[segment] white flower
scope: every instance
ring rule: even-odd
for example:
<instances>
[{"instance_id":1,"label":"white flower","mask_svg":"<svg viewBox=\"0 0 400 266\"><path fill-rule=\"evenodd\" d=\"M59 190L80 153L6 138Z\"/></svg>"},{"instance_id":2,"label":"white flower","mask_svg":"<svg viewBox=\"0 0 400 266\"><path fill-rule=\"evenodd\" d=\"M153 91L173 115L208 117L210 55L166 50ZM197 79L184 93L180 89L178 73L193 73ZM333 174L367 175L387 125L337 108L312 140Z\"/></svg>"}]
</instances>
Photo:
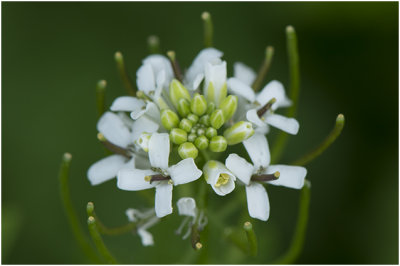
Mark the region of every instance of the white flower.
<instances>
[{"instance_id":1,"label":"white flower","mask_svg":"<svg viewBox=\"0 0 400 266\"><path fill-rule=\"evenodd\" d=\"M136 209L131 208L126 210L126 214L128 218L129 221L137 223L137 227L136 228L137 232L141 239L143 247L144 246L150 246L154 245L154 240L152 234L146 229L148 229L154 225L159 222L159 218L155 216L154 209L150 209L144 212L142 212Z\"/></svg>"},{"instance_id":2,"label":"white flower","mask_svg":"<svg viewBox=\"0 0 400 266\"><path fill-rule=\"evenodd\" d=\"M207 63L213 61L222 57L223 53L220 51L214 48L207 48L202 50L201 50L194 60L190 67L189 67L185 76L185 84L189 90L196 90L205 76L204 71L205 73L205 68Z\"/></svg>"},{"instance_id":3,"label":"white flower","mask_svg":"<svg viewBox=\"0 0 400 266\"><path fill-rule=\"evenodd\" d=\"M120 154L116 154L108 156L95 163L88 169L87 176L92 185L97 185L107 181L115 177L120 169L125 168L140 168L147 167L149 163L145 153L136 151L134 143L136 139L135 135L138 134L134 131L137 126L137 121L133 121L128 117L121 113L117 115L111 112L107 112L102 115L97 124L97 129L105 138ZM155 129L145 128L151 132Z\"/></svg>"},{"instance_id":4,"label":"white flower","mask_svg":"<svg viewBox=\"0 0 400 266\"><path fill-rule=\"evenodd\" d=\"M299 128L299 124L296 119L287 117L273 113L278 107L287 107L291 105L291 101L287 97L283 85L278 81L274 80L268 83L258 94L250 87L256 76L254 72L248 67L241 63L236 63L234 67L234 77L228 79L228 89L235 94L239 96L247 102L246 104L241 103L245 108L245 110L241 110L241 113L246 112L246 119L257 126L257 131L265 133L269 131L268 124L291 134L297 134ZM275 98L275 102L271 104L270 108L261 115L256 112L268 104L268 103Z\"/></svg>"},{"instance_id":5,"label":"white flower","mask_svg":"<svg viewBox=\"0 0 400 266\"><path fill-rule=\"evenodd\" d=\"M235 187L235 182L236 178L235 175L226 168L225 165L220 162L213 160L209 160L205 165L203 169L204 175L206 180L208 184L210 184L213 189L218 195L223 196L232 192Z\"/></svg>"},{"instance_id":6,"label":"white flower","mask_svg":"<svg viewBox=\"0 0 400 266\"><path fill-rule=\"evenodd\" d=\"M147 170L131 168L119 170L117 177L118 180L117 185L119 189L134 191L152 188L155 187L156 191L155 196L155 209L157 217L162 217L171 213L172 213L172 183L176 186L194 181L200 177L202 173L197 167L192 158L187 158L172 166L168 166L170 147L169 135L165 133L153 133L148 142L148 152L151 169L145 169Z\"/></svg>"},{"instance_id":7,"label":"white flower","mask_svg":"<svg viewBox=\"0 0 400 266\"><path fill-rule=\"evenodd\" d=\"M197 224L197 228L200 232L208 222L207 218L204 216L204 212L197 209L195 200L193 198L189 197L183 197L178 200L177 203L178 208L178 212L180 216L185 216L185 217L178 229L176 230L176 234L181 234L184 227L187 225L187 230L185 234L184 234L182 238L185 239L189 237L191 233L193 224Z\"/></svg>"},{"instance_id":8,"label":"white flower","mask_svg":"<svg viewBox=\"0 0 400 266\"><path fill-rule=\"evenodd\" d=\"M240 180L246 185L246 190L248 209L250 216L264 221L268 220L270 209L268 195L263 185L252 180L252 175L271 175L276 174L280 177L276 180L266 181L264 182L272 185L283 186L296 189L300 189L304 186L304 181L307 171L304 167L283 165L269 165L270 161L270 155L267 141L264 135L260 133L256 133L250 138L243 142L246 149L253 163L253 164L248 163L245 159L235 154L230 154L226 160L226 167Z\"/></svg>"}]
</instances>

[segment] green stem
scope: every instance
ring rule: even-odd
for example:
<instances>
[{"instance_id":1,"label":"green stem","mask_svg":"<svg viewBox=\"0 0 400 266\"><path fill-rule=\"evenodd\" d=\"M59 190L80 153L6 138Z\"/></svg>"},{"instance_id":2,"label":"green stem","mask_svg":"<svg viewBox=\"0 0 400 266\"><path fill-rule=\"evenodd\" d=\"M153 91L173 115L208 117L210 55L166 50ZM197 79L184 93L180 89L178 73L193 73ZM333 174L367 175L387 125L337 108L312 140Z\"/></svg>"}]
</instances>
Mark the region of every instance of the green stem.
<instances>
[{"instance_id":1,"label":"green stem","mask_svg":"<svg viewBox=\"0 0 400 266\"><path fill-rule=\"evenodd\" d=\"M123 226L110 228L105 226L101 221L96 214L94 210L94 205L92 202L88 202L87 207L87 213L88 217L92 216L95 218L99 232L102 234L107 235L119 235L131 232L135 230L136 230L136 224L134 223L129 223Z\"/></svg>"},{"instance_id":2,"label":"green stem","mask_svg":"<svg viewBox=\"0 0 400 266\"><path fill-rule=\"evenodd\" d=\"M68 180L69 178L69 174L70 164L72 157L70 153L65 153L63 156L59 174L60 190L60 194L63 205L70 225L74 235L79 245L85 254L89 259L95 263L101 263L97 255L89 243L79 222L78 216L73 206L70 196L69 184Z\"/></svg>"},{"instance_id":3,"label":"green stem","mask_svg":"<svg viewBox=\"0 0 400 266\"><path fill-rule=\"evenodd\" d=\"M118 264L116 260L111 254L105 245L98 230L96 221L94 217L89 215L87 223L88 222L89 231L91 235L93 242L94 240L95 245L100 253L109 264Z\"/></svg>"},{"instance_id":4,"label":"green stem","mask_svg":"<svg viewBox=\"0 0 400 266\"><path fill-rule=\"evenodd\" d=\"M129 76L127 72L123 57L122 53L120 52L116 52L114 57L117 65L117 68L123 83L129 95L134 96L136 95L136 90L133 85L132 81Z\"/></svg>"},{"instance_id":5,"label":"green stem","mask_svg":"<svg viewBox=\"0 0 400 266\"><path fill-rule=\"evenodd\" d=\"M263 62L259 70L256 80L253 82L252 87L255 92L259 91L261 89L262 83L265 78L266 74L267 74L269 69L272 62L273 57L274 53L274 49L272 46L268 46L266 49L265 53L265 57Z\"/></svg>"},{"instance_id":6,"label":"green stem","mask_svg":"<svg viewBox=\"0 0 400 266\"><path fill-rule=\"evenodd\" d=\"M294 235L290 246L286 253L279 258L275 261L270 264L291 264L295 262L299 255L302 250L304 242L308 218L310 200L310 196L311 184L308 180L305 180L305 183L301 191L300 200L300 204L296 227Z\"/></svg>"},{"instance_id":7,"label":"green stem","mask_svg":"<svg viewBox=\"0 0 400 266\"><path fill-rule=\"evenodd\" d=\"M252 224L248 221L244 223L243 228L245 230L248 241L248 250L249 252L252 256L256 256L257 254L258 245L257 244L257 239Z\"/></svg>"},{"instance_id":8,"label":"green stem","mask_svg":"<svg viewBox=\"0 0 400 266\"><path fill-rule=\"evenodd\" d=\"M99 80L96 87L96 95L97 109L99 119L102 116L106 109L105 106L105 97L106 81L104 80Z\"/></svg>"},{"instance_id":9,"label":"green stem","mask_svg":"<svg viewBox=\"0 0 400 266\"><path fill-rule=\"evenodd\" d=\"M150 36L149 36L147 40L149 52L152 54L159 54L160 52L160 41L158 37L159 36L152 35Z\"/></svg>"},{"instance_id":10,"label":"green stem","mask_svg":"<svg viewBox=\"0 0 400 266\"><path fill-rule=\"evenodd\" d=\"M208 12L203 12L201 16L202 20L203 18L204 36L204 44L206 48L208 47L212 47L213 45L213 26L210 13Z\"/></svg>"},{"instance_id":11,"label":"green stem","mask_svg":"<svg viewBox=\"0 0 400 266\"><path fill-rule=\"evenodd\" d=\"M335 125L333 129L330 133L320 145L310 152L294 162L294 163L291 164L300 165L305 165L307 164L322 154L336 139L341 133L343 129L345 123L345 119L343 114L339 114L336 119L336 121Z\"/></svg>"},{"instance_id":12,"label":"green stem","mask_svg":"<svg viewBox=\"0 0 400 266\"><path fill-rule=\"evenodd\" d=\"M287 114L288 117L294 117L296 114L300 89L300 81L299 60L297 40L295 29L291 26L287 26L286 31L287 46L289 65L290 85L289 96L292 101L292 106L288 109ZM282 131L281 131L278 136L274 146L271 153L271 158L275 161L272 163L279 161L280 158L287 143L288 138L288 134Z\"/></svg>"}]
</instances>

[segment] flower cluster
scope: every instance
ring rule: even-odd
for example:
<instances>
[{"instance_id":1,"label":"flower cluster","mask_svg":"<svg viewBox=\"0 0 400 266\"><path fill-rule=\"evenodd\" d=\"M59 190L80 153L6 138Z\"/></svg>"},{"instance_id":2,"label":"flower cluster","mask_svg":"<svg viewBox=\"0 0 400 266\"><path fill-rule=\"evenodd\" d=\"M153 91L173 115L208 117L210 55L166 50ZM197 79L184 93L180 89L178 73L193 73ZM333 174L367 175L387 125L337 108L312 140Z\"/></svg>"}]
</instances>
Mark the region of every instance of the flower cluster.
<instances>
[{"instance_id":1,"label":"flower cluster","mask_svg":"<svg viewBox=\"0 0 400 266\"><path fill-rule=\"evenodd\" d=\"M88 177L93 186L116 177L118 189L133 191L155 188L155 218L133 210L127 212L129 219L134 222L138 214L150 221L144 223L139 231L145 245L152 244L152 238L145 229L157 222L159 218L172 213L172 195L174 186L187 184L195 181L202 177L218 195L223 196L233 191L236 183L246 186L248 211L251 217L266 221L269 216L269 199L263 184L284 186L296 189L302 188L306 174L305 167L282 165L270 165L270 153L266 135L272 126L291 134L297 134L300 126L296 119L283 116L275 113L278 108L291 106L291 102L286 95L283 85L277 81L271 81L258 93L251 87L256 77L255 72L242 63L234 63L234 77L227 79L227 62L222 60L223 53L213 47L201 50L183 76L173 55L167 58L159 54L151 55L144 59L136 74L137 91L135 96L125 96L117 98L112 104L109 111L103 114L97 124L98 138L113 154L92 165L88 171ZM201 212L196 207L194 200L186 198L178 204L181 213L185 213L185 206L190 204L190 217L204 225L198 218ZM252 163L230 151L230 146L244 147Z\"/></svg>"}]
</instances>

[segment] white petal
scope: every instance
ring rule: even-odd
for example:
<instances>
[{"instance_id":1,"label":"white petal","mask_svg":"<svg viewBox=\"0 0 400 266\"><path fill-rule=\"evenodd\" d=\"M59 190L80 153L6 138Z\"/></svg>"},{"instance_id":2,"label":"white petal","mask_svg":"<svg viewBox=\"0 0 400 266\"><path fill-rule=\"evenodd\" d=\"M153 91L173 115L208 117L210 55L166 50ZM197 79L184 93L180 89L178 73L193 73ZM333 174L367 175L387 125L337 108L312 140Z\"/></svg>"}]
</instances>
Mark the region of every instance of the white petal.
<instances>
[{"instance_id":1,"label":"white petal","mask_svg":"<svg viewBox=\"0 0 400 266\"><path fill-rule=\"evenodd\" d=\"M269 217L270 212L270 208L268 196L266 191L262 184L251 182L249 186L246 186L246 190L247 202L249 214L251 217L259 219L263 221L267 221Z\"/></svg>"},{"instance_id":2,"label":"white petal","mask_svg":"<svg viewBox=\"0 0 400 266\"><path fill-rule=\"evenodd\" d=\"M153 167L157 167L165 170L168 168L168 164L170 149L170 144L169 135L166 133L153 133L149 141L149 157L150 163Z\"/></svg>"},{"instance_id":3,"label":"white petal","mask_svg":"<svg viewBox=\"0 0 400 266\"><path fill-rule=\"evenodd\" d=\"M196 203L194 199L190 197L182 197L184 198L180 198L177 203L179 216L180 215L189 216L191 216L195 218L197 213Z\"/></svg>"},{"instance_id":4,"label":"white petal","mask_svg":"<svg viewBox=\"0 0 400 266\"><path fill-rule=\"evenodd\" d=\"M141 108L131 112L131 118L135 120L139 119L142 115L146 115L155 122L160 124L161 123L160 118L160 111L157 105L152 102L147 102L146 105Z\"/></svg>"},{"instance_id":5,"label":"white petal","mask_svg":"<svg viewBox=\"0 0 400 266\"><path fill-rule=\"evenodd\" d=\"M142 63L145 64L150 64L156 77L158 77L160 72L164 71L164 75L163 79L158 81L168 82L167 83L169 84L173 76L173 70L170 62L168 58L162 55L156 54L148 56L144 59Z\"/></svg>"},{"instance_id":6,"label":"white petal","mask_svg":"<svg viewBox=\"0 0 400 266\"><path fill-rule=\"evenodd\" d=\"M214 98L216 102L216 105L219 106L219 102L221 99L221 94L223 86L225 86L227 73L226 72L226 62L219 59L215 59L215 61L207 62L205 66L205 77L204 90L204 94L207 98L209 84L212 83L214 87Z\"/></svg>"},{"instance_id":7,"label":"white petal","mask_svg":"<svg viewBox=\"0 0 400 266\"><path fill-rule=\"evenodd\" d=\"M205 74L201 73L197 75L193 81L192 88L190 89L195 90L199 87L199 86L201 82L202 82L204 78L204 75Z\"/></svg>"},{"instance_id":8,"label":"white petal","mask_svg":"<svg viewBox=\"0 0 400 266\"><path fill-rule=\"evenodd\" d=\"M124 166L128 159L126 157L119 155L112 155L102 159L94 164L90 167L87 174L88 178L92 185L97 185L109 180L117 176L118 171Z\"/></svg>"},{"instance_id":9,"label":"white petal","mask_svg":"<svg viewBox=\"0 0 400 266\"><path fill-rule=\"evenodd\" d=\"M256 78L256 72L246 65L240 62L236 62L235 64L234 62L234 77L237 78L250 87Z\"/></svg>"},{"instance_id":10,"label":"white petal","mask_svg":"<svg viewBox=\"0 0 400 266\"><path fill-rule=\"evenodd\" d=\"M258 127L265 127L265 123L266 124L263 120L260 119L257 113L257 110L255 109L251 109L247 111L246 115L246 119Z\"/></svg>"},{"instance_id":11,"label":"white petal","mask_svg":"<svg viewBox=\"0 0 400 266\"><path fill-rule=\"evenodd\" d=\"M197 55L192 64L187 71L186 78L186 80L188 84L192 84L198 75L204 73L204 69L206 62L207 62L214 59L214 58L218 58L222 57L223 53L220 51L214 48L207 48L205 49L204 49Z\"/></svg>"},{"instance_id":12,"label":"white petal","mask_svg":"<svg viewBox=\"0 0 400 266\"><path fill-rule=\"evenodd\" d=\"M273 185L289 187L289 188L300 189L303 187L305 178L307 172L306 168L299 166L277 165L271 165L267 168L265 173L270 174L274 173L279 170L280 174L280 175L279 179L273 181L269 181L268 183Z\"/></svg>"},{"instance_id":13,"label":"white petal","mask_svg":"<svg viewBox=\"0 0 400 266\"><path fill-rule=\"evenodd\" d=\"M138 70L136 74L137 78L137 85L138 89L142 91L146 94L149 95L151 91L155 91L156 87L155 86L155 76L152 68L150 64L148 62L147 64L143 64Z\"/></svg>"},{"instance_id":14,"label":"white petal","mask_svg":"<svg viewBox=\"0 0 400 266\"><path fill-rule=\"evenodd\" d=\"M252 176L254 170L254 166L246 161L245 159L241 157L236 154L230 154L226 160L225 163L227 168L238 178L244 183L247 185L249 184L251 176Z\"/></svg>"},{"instance_id":15,"label":"white petal","mask_svg":"<svg viewBox=\"0 0 400 266\"><path fill-rule=\"evenodd\" d=\"M99 120L97 124L97 128L100 133L102 133L107 140L116 145L124 148L128 146L132 141L131 137L131 133L122 120L119 116L115 114L110 112L105 112Z\"/></svg>"},{"instance_id":16,"label":"white petal","mask_svg":"<svg viewBox=\"0 0 400 266\"><path fill-rule=\"evenodd\" d=\"M138 235L140 236L141 240L143 246L153 246L154 244L154 242L152 234L146 230L139 228L137 231Z\"/></svg>"},{"instance_id":17,"label":"white petal","mask_svg":"<svg viewBox=\"0 0 400 266\"><path fill-rule=\"evenodd\" d=\"M298 133L299 128L299 124L297 120L293 118L288 118L284 116L276 114L270 114L265 117L265 121L270 125L280 129L288 133L295 135Z\"/></svg>"},{"instance_id":18,"label":"white petal","mask_svg":"<svg viewBox=\"0 0 400 266\"><path fill-rule=\"evenodd\" d=\"M270 82L269 82L256 97L257 102L262 106L263 106L273 98L276 98L276 102L271 106L271 109L274 110L279 107L283 107L290 106L290 100L286 97L284 88L283 84L278 81L274 80Z\"/></svg>"},{"instance_id":19,"label":"white petal","mask_svg":"<svg viewBox=\"0 0 400 266\"><path fill-rule=\"evenodd\" d=\"M213 189L218 195L223 196L232 192L235 187L235 183L236 177L221 163L217 161L209 161L205 166L203 172L205 176L207 183L211 185ZM221 174L225 174L229 175L229 179L227 183L223 185L217 187L215 186Z\"/></svg>"},{"instance_id":20,"label":"white petal","mask_svg":"<svg viewBox=\"0 0 400 266\"><path fill-rule=\"evenodd\" d=\"M237 78L229 78L227 82L228 88L230 91L237 95L239 95L247 99L248 101L253 102L255 101L255 97L256 97L253 89Z\"/></svg>"},{"instance_id":21,"label":"white petal","mask_svg":"<svg viewBox=\"0 0 400 266\"><path fill-rule=\"evenodd\" d=\"M147 189L152 188L156 185L152 184L151 184L147 181L145 181L145 176L159 174L151 170L147 170L133 169L123 168L118 172L117 179L117 186L119 189L133 191L143 190Z\"/></svg>"},{"instance_id":22,"label":"white petal","mask_svg":"<svg viewBox=\"0 0 400 266\"><path fill-rule=\"evenodd\" d=\"M138 140L142 133L146 132L148 133L152 133L157 131L159 127L159 124L158 124L146 116L141 116L140 118L135 121L134 122L132 128L132 134L131 138L133 142L134 141Z\"/></svg>"},{"instance_id":23,"label":"white petal","mask_svg":"<svg viewBox=\"0 0 400 266\"><path fill-rule=\"evenodd\" d=\"M256 132L253 136L243 142L244 146L250 157L253 163L255 168L257 169L260 167L266 167L269 165L270 161L270 155L268 143L266 137L262 134Z\"/></svg>"},{"instance_id":24,"label":"white petal","mask_svg":"<svg viewBox=\"0 0 400 266\"><path fill-rule=\"evenodd\" d=\"M135 97L129 96L123 96L115 99L110 108L111 111L130 111L128 112L139 110L144 106L145 106L145 103L141 100Z\"/></svg>"},{"instance_id":25,"label":"white petal","mask_svg":"<svg viewBox=\"0 0 400 266\"><path fill-rule=\"evenodd\" d=\"M163 217L171 213L172 213L172 191L173 185L168 183L169 182L161 182L156 186L155 205L155 209L157 217Z\"/></svg>"},{"instance_id":26,"label":"white petal","mask_svg":"<svg viewBox=\"0 0 400 266\"><path fill-rule=\"evenodd\" d=\"M168 168L168 172L172 179L175 186L178 185L188 183L196 180L202 175L202 171L198 169L195 163L193 158L188 158L183 160L182 160L178 163Z\"/></svg>"}]
</instances>

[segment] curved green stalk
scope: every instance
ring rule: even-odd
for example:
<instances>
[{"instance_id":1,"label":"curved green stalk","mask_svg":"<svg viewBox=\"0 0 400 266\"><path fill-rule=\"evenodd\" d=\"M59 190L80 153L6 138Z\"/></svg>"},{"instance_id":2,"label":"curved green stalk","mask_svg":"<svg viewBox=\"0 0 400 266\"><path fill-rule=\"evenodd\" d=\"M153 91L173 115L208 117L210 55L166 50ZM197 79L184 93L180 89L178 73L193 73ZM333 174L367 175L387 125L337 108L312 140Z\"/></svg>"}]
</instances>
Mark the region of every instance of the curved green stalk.
<instances>
[{"instance_id":1,"label":"curved green stalk","mask_svg":"<svg viewBox=\"0 0 400 266\"><path fill-rule=\"evenodd\" d=\"M68 184L70 164L72 157L71 153L65 153L63 156L59 174L60 190L60 194L63 205L70 225L74 235L79 245L85 254L89 259L95 263L99 263L100 261L97 255L90 244L79 222L78 216L72 204L70 196L69 184Z\"/></svg>"},{"instance_id":2,"label":"curved green stalk","mask_svg":"<svg viewBox=\"0 0 400 266\"><path fill-rule=\"evenodd\" d=\"M204 44L206 48L208 47L212 47L213 45L213 26L210 13L208 12L203 12L201 16L202 20L203 20L204 34Z\"/></svg>"},{"instance_id":3,"label":"curved green stalk","mask_svg":"<svg viewBox=\"0 0 400 266\"><path fill-rule=\"evenodd\" d=\"M294 117L296 114L300 89L300 82L299 59L297 42L297 38L295 30L292 26L287 26L286 31L287 48L288 54L289 66L290 84L289 97L293 103L291 107L288 109L287 114L288 117ZM274 146L271 153L272 163L279 161L279 160L287 143L288 138L288 134L282 131L281 131L278 136Z\"/></svg>"},{"instance_id":4,"label":"curved green stalk","mask_svg":"<svg viewBox=\"0 0 400 266\"><path fill-rule=\"evenodd\" d=\"M274 49L272 46L268 46L265 51L265 57L263 62L260 68L257 76L255 81L253 82L252 87L255 92L259 91L261 89L262 83L265 78L266 74L267 74L269 69L272 62L273 57L274 53Z\"/></svg>"},{"instance_id":5,"label":"curved green stalk","mask_svg":"<svg viewBox=\"0 0 400 266\"><path fill-rule=\"evenodd\" d=\"M108 263L113 264L118 264L116 260L111 254L105 245L98 230L96 221L94 217L93 216L89 216L87 221L88 223L89 231L93 241L94 241L95 245L100 253Z\"/></svg>"},{"instance_id":6,"label":"curved green stalk","mask_svg":"<svg viewBox=\"0 0 400 266\"><path fill-rule=\"evenodd\" d=\"M245 230L248 242L248 249L250 255L255 256L257 255L257 250L258 248L256 235L252 224L248 221L244 223L243 228Z\"/></svg>"},{"instance_id":7,"label":"curved green stalk","mask_svg":"<svg viewBox=\"0 0 400 266\"><path fill-rule=\"evenodd\" d=\"M294 235L290 246L286 253L279 258L275 261L270 264L291 264L295 262L299 255L303 247L305 236L308 219L309 207L310 201L310 197L311 183L307 180L305 180L305 183L301 191L300 200L300 204L296 227Z\"/></svg>"},{"instance_id":8,"label":"curved green stalk","mask_svg":"<svg viewBox=\"0 0 400 266\"><path fill-rule=\"evenodd\" d=\"M310 152L294 162L293 164L298 165L305 165L307 164L322 154L336 139L341 133L343 129L345 122L345 118L343 114L339 114L336 119L335 125L331 132L330 133L320 145Z\"/></svg>"},{"instance_id":9,"label":"curved green stalk","mask_svg":"<svg viewBox=\"0 0 400 266\"><path fill-rule=\"evenodd\" d=\"M87 207L87 213L88 217L92 216L96 219L97 227L100 233L106 235L119 235L131 232L135 230L136 228L136 224L132 222L122 226L110 228L104 225L101 221L96 214L94 210L94 206L93 202L88 202Z\"/></svg>"},{"instance_id":10,"label":"curved green stalk","mask_svg":"<svg viewBox=\"0 0 400 266\"><path fill-rule=\"evenodd\" d=\"M158 36L152 35L148 37L147 41L148 47L150 54L159 54L160 52L160 41Z\"/></svg>"},{"instance_id":11,"label":"curved green stalk","mask_svg":"<svg viewBox=\"0 0 400 266\"><path fill-rule=\"evenodd\" d=\"M104 80L99 80L96 87L96 98L97 106L98 118L100 118L102 116L106 109L105 106L105 97L106 81Z\"/></svg>"},{"instance_id":12,"label":"curved green stalk","mask_svg":"<svg viewBox=\"0 0 400 266\"><path fill-rule=\"evenodd\" d=\"M136 90L132 82L132 81L127 72L123 57L122 53L118 51L119 52L116 52L114 57L117 65L117 68L125 88L127 91L129 95L134 96L136 95Z\"/></svg>"}]
</instances>

